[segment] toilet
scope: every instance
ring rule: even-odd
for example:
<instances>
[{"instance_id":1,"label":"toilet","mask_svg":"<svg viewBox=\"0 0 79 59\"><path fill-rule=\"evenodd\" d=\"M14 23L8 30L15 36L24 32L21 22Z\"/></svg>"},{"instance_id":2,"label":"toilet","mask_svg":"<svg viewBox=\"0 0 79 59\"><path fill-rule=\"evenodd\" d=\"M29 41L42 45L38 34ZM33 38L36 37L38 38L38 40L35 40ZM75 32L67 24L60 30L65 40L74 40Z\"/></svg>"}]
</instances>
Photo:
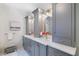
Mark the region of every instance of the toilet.
<instances>
[{"instance_id":1,"label":"toilet","mask_svg":"<svg viewBox=\"0 0 79 59\"><path fill-rule=\"evenodd\" d=\"M25 51L23 47L19 48L17 48L17 47L14 40L13 41L15 33L6 33L6 39L8 43L6 43L6 45L4 49L4 53L3 56L29 56L29 54ZM21 44L21 46L22 46L22 45Z\"/></svg>"}]
</instances>

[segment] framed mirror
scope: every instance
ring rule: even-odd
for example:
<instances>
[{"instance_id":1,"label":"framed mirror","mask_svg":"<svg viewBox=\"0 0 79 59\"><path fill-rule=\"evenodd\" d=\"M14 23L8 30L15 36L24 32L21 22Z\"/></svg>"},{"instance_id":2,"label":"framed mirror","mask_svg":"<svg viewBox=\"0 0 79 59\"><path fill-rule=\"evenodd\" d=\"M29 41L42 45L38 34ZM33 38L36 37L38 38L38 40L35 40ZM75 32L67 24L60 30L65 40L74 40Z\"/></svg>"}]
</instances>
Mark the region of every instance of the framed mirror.
<instances>
[{"instance_id":1,"label":"framed mirror","mask_svg":"<svg viewBox=\"0 0 79 59\"><path fill-rule=\"evenodd\" d=\"M25 17L26 21L26 35L34 35L34 16L32 14L31 16L27 16Z\"/></svg>"}]
</instances>

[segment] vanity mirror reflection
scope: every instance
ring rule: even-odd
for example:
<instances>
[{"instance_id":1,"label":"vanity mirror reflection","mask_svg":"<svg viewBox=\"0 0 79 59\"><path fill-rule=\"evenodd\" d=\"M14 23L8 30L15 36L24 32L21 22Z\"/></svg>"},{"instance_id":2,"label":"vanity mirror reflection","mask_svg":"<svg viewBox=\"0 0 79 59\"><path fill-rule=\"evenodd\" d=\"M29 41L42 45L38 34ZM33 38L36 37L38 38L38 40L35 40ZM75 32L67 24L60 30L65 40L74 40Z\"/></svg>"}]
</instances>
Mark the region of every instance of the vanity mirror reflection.
<instances>
[{"instance_id":1,"label":"vanity mirror reflection","mask_svg":"<svg viewBox=\"0 0 79 59\"><path fill-rule=\"evenodd\" d=\"M29 16L29 35L33 35L34 33L34 19L33 15L31 16Z\"/></svg>"},{"instance_id":2,"label":"vanity mirror reflection","mask_svg":"<svg viewBox=\"0 0 79 59\"><path fill-rule=\"evenodd\" d=\"M32 14L31 16L27 16L25 17L26 21L26 34L28 35L32 35L33 37L34 33L34 18Z\"/></svg>"},{"instance_id":3,"label":"vanity mirror reflection","mask_svg":"<svg viewBox=\"0 0 79 59\"><path fill-rule=\"evenodd\" d=\"M44 9L38 8L32 12L34 15L34 33L35 37L43 37L47 39L48 37L49 39L49 35L50 36L52 40L52 5L50 8Z\"/></svg>"}]
</instances>

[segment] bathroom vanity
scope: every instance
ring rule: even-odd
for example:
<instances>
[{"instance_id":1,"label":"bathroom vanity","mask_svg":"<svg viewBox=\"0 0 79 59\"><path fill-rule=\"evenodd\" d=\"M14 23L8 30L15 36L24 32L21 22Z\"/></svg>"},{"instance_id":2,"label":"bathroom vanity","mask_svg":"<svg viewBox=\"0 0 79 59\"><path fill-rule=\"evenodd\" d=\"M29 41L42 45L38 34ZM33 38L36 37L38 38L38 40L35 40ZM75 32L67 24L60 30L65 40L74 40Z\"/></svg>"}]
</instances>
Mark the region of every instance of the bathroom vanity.
<instances>
[{"instance_id":1,"label":"bathroom vanity","mask_svg":"<svg viewBox=\"0 0 79 59\"><path fill-rule=\"evenodd\" d=\"M76 51L75 44L76 40L75 35L76 32L74 31L76 31L75 26L76 28L75 23L76 25L75 20L76 22L75 17L75 4L67 3L69 4L65 3L67 4L63 3L60 3L56 4L50 4L52 5L48 8L46 9L38 9L40 8L35 9L32 13L34 14L30 16L31 17L27 16L25 17L26 21L26 35L23 36L23 43L24 49L30 54L28 55L35 56L66 56L75 55ZM44 34L44 35L41 35L41 31ZM45 33L47 32L49 33L45 35ZM29 22L30 19L30 24Z\"/></svg>"},{"instance_id":2,"label":"bathroom vanity","mask_svg":"<svg viewBox=\"0 0 79 59\"><path fill-rule=\"evenodd\" d=\"M26 35L22 38L25 38L23 40L23 44L24 48L28 53L29 55L34 56L46 56L46 48L47 44L43 42L45 41L42 40L42 41L38 38L34 39L34 37L26 36Z\"/></svg>"},{"instance_id":3,"label":"bathroom vanity","mask_svg":"<svg viewBox=\"0 0 79 59\"><path fill-rule=\"evenodd\" d=\"M75 55L76 51L76 48L74 47L72 47L64 45L57 43L49 41L49 38L48 40L44 40L41 38L36 38L31 36L25 35L23 37L23 44L24 48L28 53L30 56L66 56Z\"/></svg>"}]
</instances>

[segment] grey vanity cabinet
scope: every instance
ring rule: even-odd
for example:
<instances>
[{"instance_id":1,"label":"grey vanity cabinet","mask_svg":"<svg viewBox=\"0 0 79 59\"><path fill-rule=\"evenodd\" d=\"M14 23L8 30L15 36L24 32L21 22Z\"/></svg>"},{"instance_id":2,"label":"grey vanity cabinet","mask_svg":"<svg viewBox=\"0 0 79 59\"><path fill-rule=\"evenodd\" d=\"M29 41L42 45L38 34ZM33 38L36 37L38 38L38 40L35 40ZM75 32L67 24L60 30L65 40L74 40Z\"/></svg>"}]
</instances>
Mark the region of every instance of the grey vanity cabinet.
<instances>
[{"instance_id":1,"label":"grey vanity cabinet","mask_svg":"<svg viewBox=\"0 0 79 59\"><path fill-rule=\"evenodd\" d=\"M23 46L25 50L30 56L34 56L34 52L35 42L29 39L24 37L23 40Z\"/></svg>"},{"instance_id":2,"label":"grey vanity cabinet","mask_svg":"<svg viewBox=\"0 0 79 59\"><path fill-rule=\"evenodd\" d=\"M35 56L35 42L31 40L31 56Z\"/></svg>"},{"instance_id":3,"label":"grey vanity cabinet","mask_svg":"<svg viewBox=\"0 0 79 59\"><path fill-rule=\"evenodd\" d=\"M40 43L36 42L34 42L34 55L37 56L46 56L46 46Z\"/></svg>"},{"instance_id":4,"label":"grey vanity cabinet","mask_svg":"<svg viewBox=\"0 0 79 59\"><path fill-rule=\"evenodd\" d=\"M40 44L40 56L46 56L46 46L42 44Z\"/></svg>"},{"instance_id":5,"label":"grey vanity cabinet","mask_svg":"<svg viewBox=\"0 0 79 59\"><path fill-rule=\"evenodd\" d=\"M70 55L64 52L57 49L51 47L47 45L47 46L43 44L37 42L27 38L24 38L23 41L23 45L26 52L31 56L70 56Z\"/></svg>"},{"instance_id":6,"label":"grey vanity cabinet","mask_svg":"<svg viewBox=\"0 0 79 59\"><path fill-rule=\"evenodd\" d=\"M66 53L54 48L48 46L48 56L71 56L71 55Z\"/></svg>"},{"instance_id":7,"label":"grey vanity cabinet","mask_svg":"<svg viewBox=\"0 0 79 59\"><path fill-rule=\"evenodd\" d=\"M38 55L36 51L37 51L36 42L31 40L32 39L25 38L24 36L23 41L23 46L26 52L31 56L35 56L36 53Z\"/></svg>"},{"instance_id":8,"label":"grey vanity cabinet","mask_svg":"<svg viewBox=\"0 0 79 59\"><path fill-rule=\"evenodd\" d=\"M27 38L23 38L23 46L26 52L31 56L46 56L46 46L40 43L39 43Z\"/></svg>"},{"instance_id":9,"label":"grey vanity cabinet","mask_svg":"<svg viewBox=\"0 0 79 59\"><path fill-rule=\"evenodd\" d=\"M39 55L40 51L39 43L35 42L33 43L35 44L34 51L35 49L34 54L35 56L39 56L40 54Z\"/></svg>"}]
</instances>

